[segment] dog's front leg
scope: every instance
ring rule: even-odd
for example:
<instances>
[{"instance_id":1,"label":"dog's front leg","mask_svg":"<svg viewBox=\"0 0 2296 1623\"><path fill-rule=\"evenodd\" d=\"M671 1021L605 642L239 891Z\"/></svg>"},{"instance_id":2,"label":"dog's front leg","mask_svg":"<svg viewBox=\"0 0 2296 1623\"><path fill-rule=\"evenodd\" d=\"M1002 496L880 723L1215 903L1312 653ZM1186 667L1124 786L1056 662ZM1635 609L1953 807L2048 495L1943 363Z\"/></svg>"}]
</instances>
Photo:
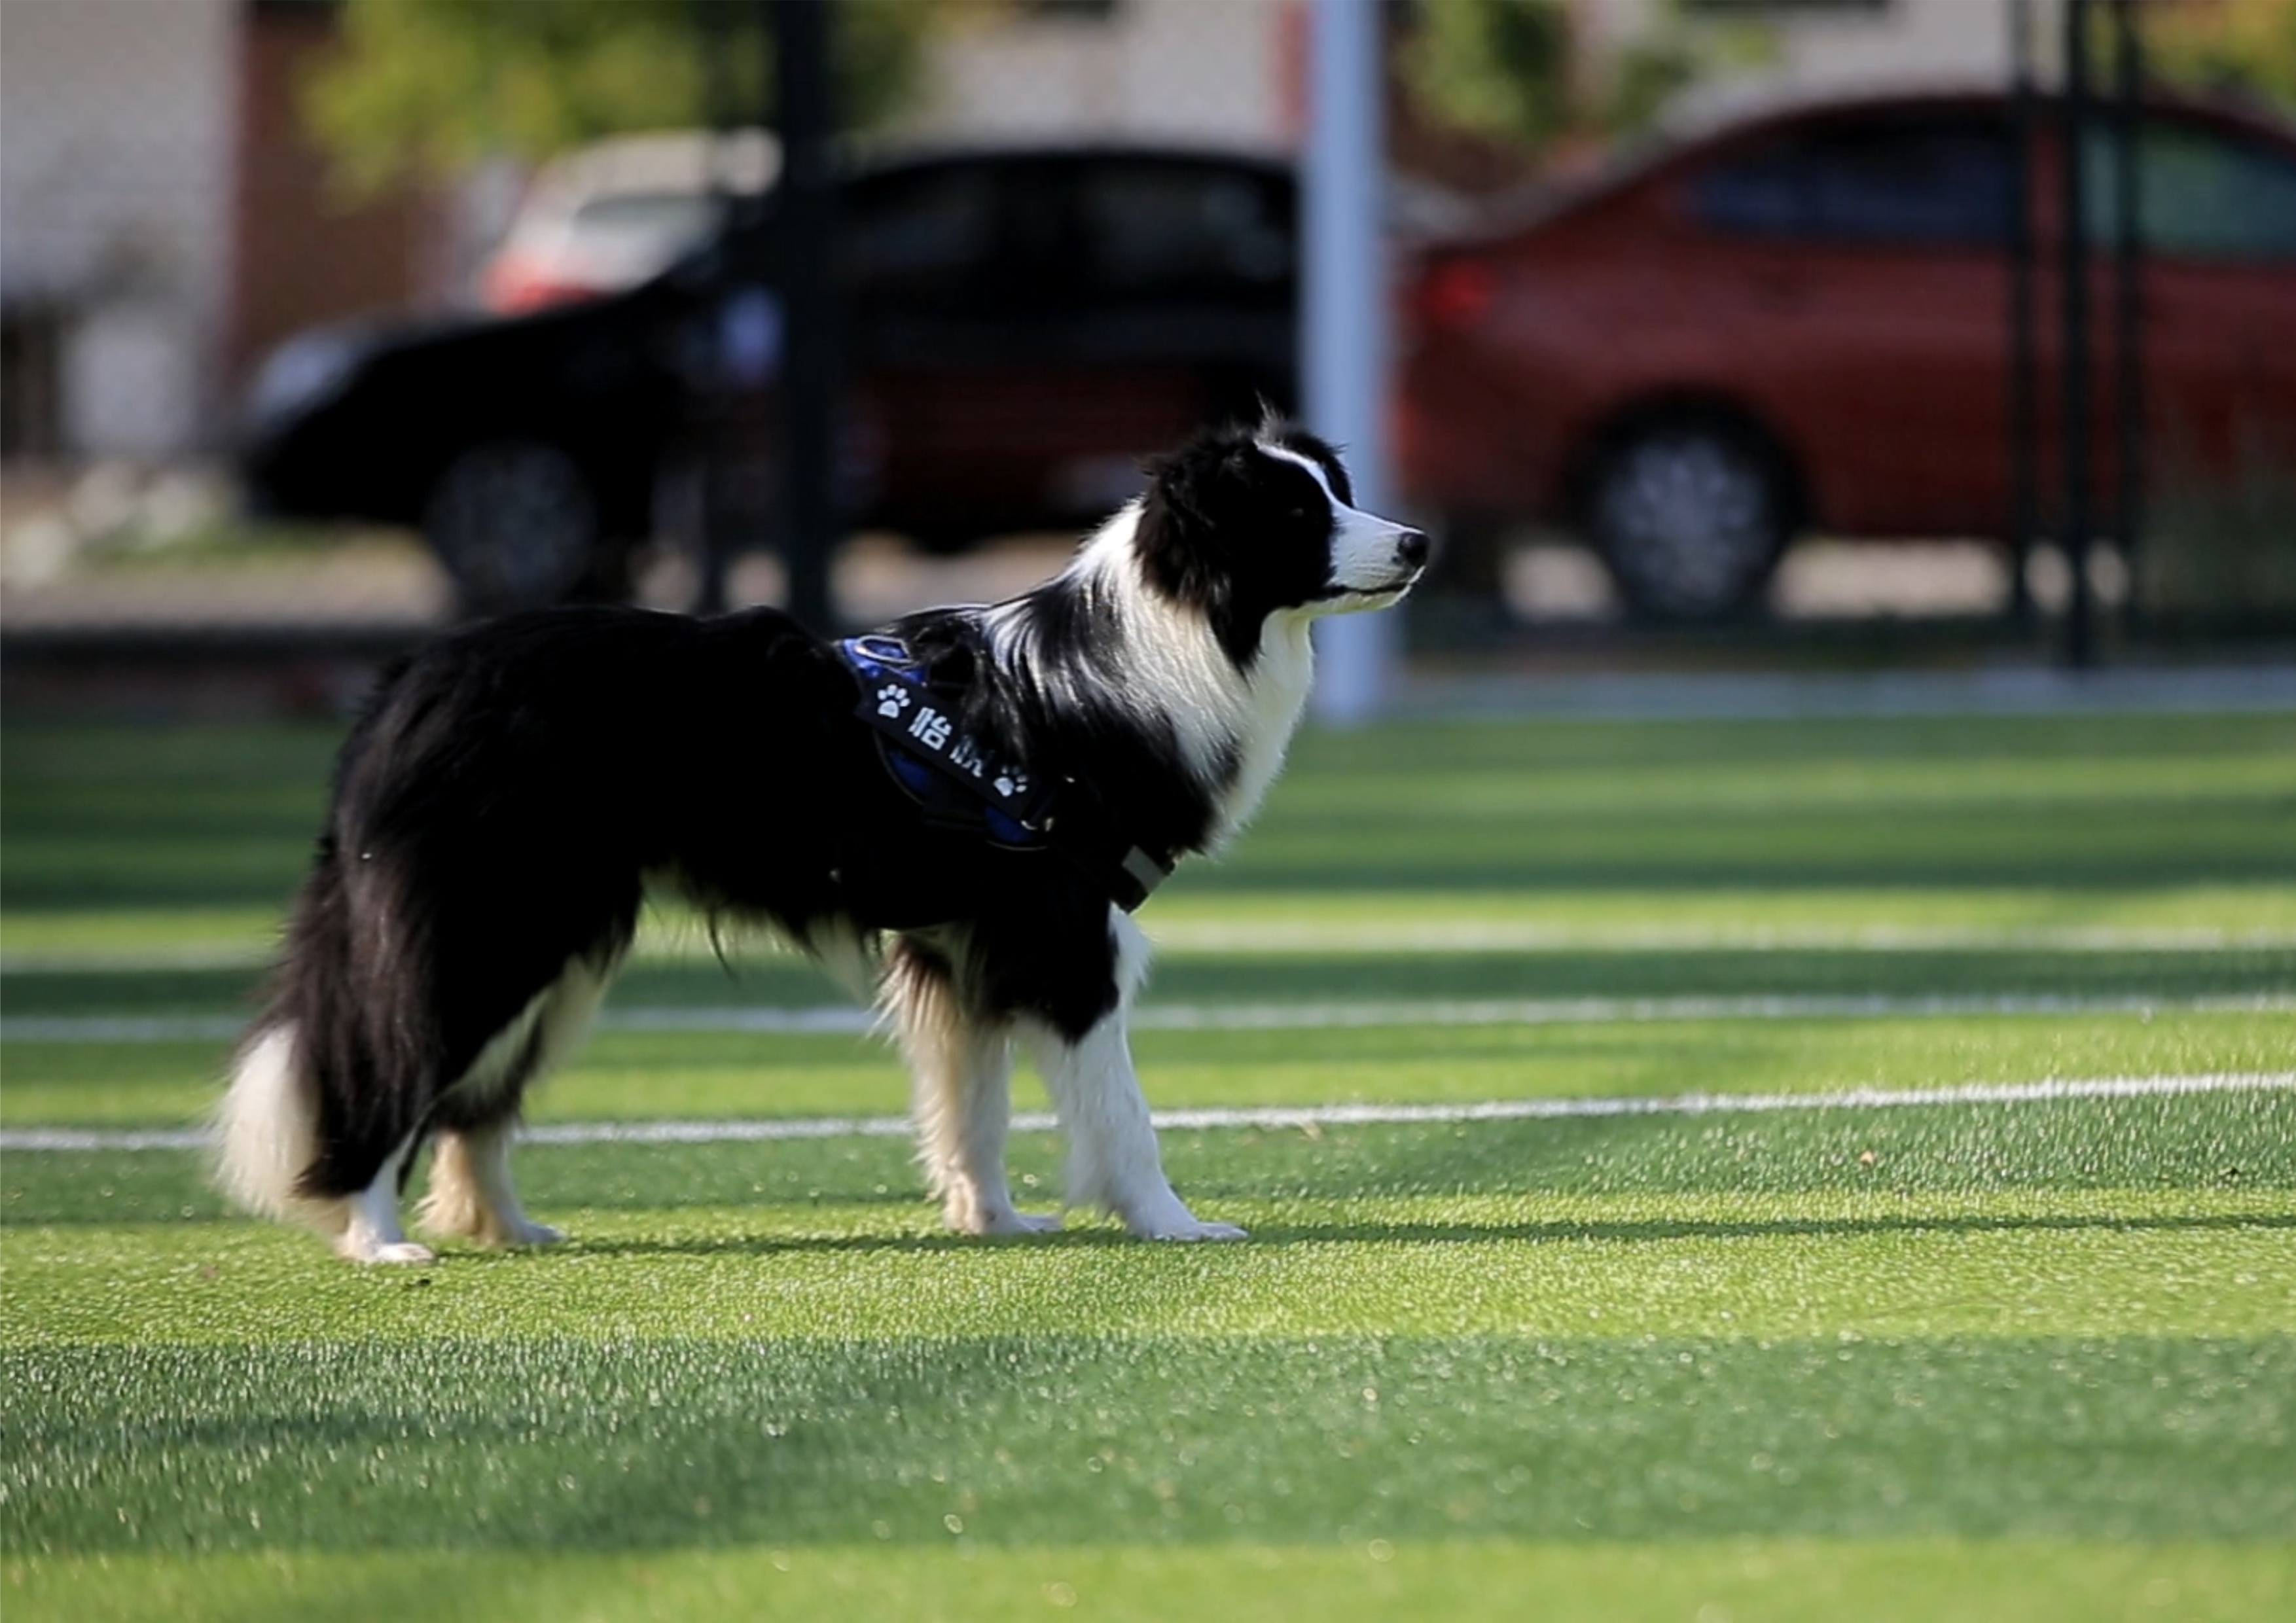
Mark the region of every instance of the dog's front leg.
<instances>
[{"instance_id":1,"label":"dog's front leg","mask_svg":"<svg viewBox=\"0 0 2296 1623\"><path fill-rule=\"evenodd\" d=\"M952 1032L938 1052L921 1056L915 1072L915 1104L928 1180L943 1202L946 1223L958 1232L986 1235L1030 1234L1058 1230L1059 1217L1022 1213L1014 1207L1007 1178L1005 1150L1009 1116L1010 1041L1003 1029L973 1028Z\"/></svg>"},{"instance_id":2,"label":"dog's front leg","mask_svg":"<svg viewBox=\"0 0 2296 1623\"><path fill-rule=\"evenodd\" d=\"M969 1016L959 1005L944 971L907 949L896 963L888 1001L912 1073L914 1113L919 1134L919 1159L932 1193L941 1201L946 1223L956 1232L983 1235L1017 1235L1058 1230L1060 1218L1017 1211L1011 1195L1004 1160L1010 1107L1011 1040L1004 1023Z\"/></svg>"},{"instance_id":3,"label":"dog's front leg","mask_svg":"<svg viewBox=\"0 0 2296 1623\"><path fill-rule=\"evenodd\" d=\"M1232 1225L1198 1220L1177 1197L1163 1172L1154 1127L1129 1054L1124 1009L1121 1005L1074 1040L1032 1021L1020 1028L1029 1040L1070 1144L1066 1199L1070 1205L1099 1206L1113 1213L1140 1237L1172 1241L1240 1240L1246 1232Z\"/></svg>"}]
</instances>

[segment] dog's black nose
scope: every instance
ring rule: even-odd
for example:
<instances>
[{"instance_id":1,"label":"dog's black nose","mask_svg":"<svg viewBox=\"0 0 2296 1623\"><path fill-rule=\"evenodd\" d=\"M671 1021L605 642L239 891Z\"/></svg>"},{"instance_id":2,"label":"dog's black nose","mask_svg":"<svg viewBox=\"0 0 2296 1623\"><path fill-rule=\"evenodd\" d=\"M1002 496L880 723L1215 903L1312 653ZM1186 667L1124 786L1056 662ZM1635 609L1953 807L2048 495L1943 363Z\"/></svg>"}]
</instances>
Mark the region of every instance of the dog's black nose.
<instances>
[{"instance_id":1,"label":"dog's black nose","mask_svg":"<svg viewBox=\"0 0 2296 1623\"><path fill-rule=\"evenodd\" d=\"M1424 533L1415 530L1406 530L1399 537L1397 545L1397 553L1401 561L1414 568L1424 566L1430 553L1430 539Z\"/></svg>"}]
</instances>

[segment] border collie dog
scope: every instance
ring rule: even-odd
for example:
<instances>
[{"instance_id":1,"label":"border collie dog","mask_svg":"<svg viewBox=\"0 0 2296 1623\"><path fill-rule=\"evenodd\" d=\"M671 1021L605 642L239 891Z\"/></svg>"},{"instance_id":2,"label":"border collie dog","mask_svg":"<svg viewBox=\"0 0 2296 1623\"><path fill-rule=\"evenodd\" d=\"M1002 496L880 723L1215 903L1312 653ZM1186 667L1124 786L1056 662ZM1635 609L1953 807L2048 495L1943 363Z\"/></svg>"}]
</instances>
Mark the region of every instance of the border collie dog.
<instances>
[{"instance_id":1,"label":"border collie dog","mask_svg":"<svg viewBox=\"0 0 2296 1623\"><path fill-rule=\"evenodd\" d=\"M1235 1240L1241 1229L1196 1218L1169 1186L1128 1047L1126 1013L1146 969L1146 941L1128 914L1181 856L1218 849L1252 813L1275 774L1308 692L1314 619L1395 603L1427 561L1423 534L1358 510L1332 447L1277 421L1205 432L1149 465L1149 488L1087 540L1064 573L1002 604L929 611L847 643L824 642L771 609L701 619L636 609L570 608L517 615L452 633L385 676L340 756L331 810L263 1006L242 1047L217 1120L221 1184L244 1207L314 1227L354 1262L428 1262L399 1225L399 1195L419 1147L434 1145L422 1228L497 1246L560 1239L521 1209L508 1165L522 1093L578 1040L629 944L649 881L679 888L715 914L767 925L877 998L911 1067L921 1161L951 1227L972 1234L1028 1234L1059 1222L1014 1209L1004 1164L1014 1043L1040 1067L1068 1143L1065 1201L1108 1210L1140 1237Z\"/></svg>"}]
</instances>

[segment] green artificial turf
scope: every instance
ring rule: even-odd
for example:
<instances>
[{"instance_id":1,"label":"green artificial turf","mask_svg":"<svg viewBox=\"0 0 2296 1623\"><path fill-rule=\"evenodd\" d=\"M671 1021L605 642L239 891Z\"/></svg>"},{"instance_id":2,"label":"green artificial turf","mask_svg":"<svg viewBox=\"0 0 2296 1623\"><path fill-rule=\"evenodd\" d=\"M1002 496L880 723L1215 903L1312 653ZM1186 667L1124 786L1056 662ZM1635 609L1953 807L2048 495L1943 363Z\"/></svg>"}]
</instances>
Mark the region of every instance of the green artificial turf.
<instances>
[{"instance_id":1,"label":"green artificial turf","mask_svg":"<svg viewBox=\"0 0 2296 1623\"><path fill-rule=\"evenodd\" d=\"M1327 959L1485 954L1594 955L1617 970L1647 952L1979 953L2284 949L2296 943L2296 887L2268 865L2237 883L1960 887L1952 885L1712 887L1651 882L1626 888L1559 887L1287 890L1210 884L1215 868L1185 868L1140 919L1167 962L1306 954ZM273 950L291 878L272 902L250 906L160 906L95 903L9 909L0 964L11 970L254 970ZM708 964L726 947L743 978L788 968L738 933L717 935L670 897L659 897L640 926L637 963Z\"/></svg>"},{"instance_id":2,"label":"green artificial turf","mask_svg":"<svg viewBox=\"0 0 2296 1623\"><path fill-rule=\"evenodd\" d=\"M2296 947L2230 947L2216 950L1903 950L1886 953L1814 947L1607 950L1581 948L1435 953L1210 952L1168 948L1156 958L1145 1004L1562 998L1826 996L1916 999L2078 998L2161 1003L2280 996L2296 980ZM259 965L205 967L128 966L20 969L6 976L7 1013L17 1016L109 1014L244 1014L258 1003ZM756 955L721 965L638 958L615 983L608 1008L809 1007L849 1001L847 994L811 964L796 957Z\"/></svg>"},{"instance_id":3,"label":"green artificial turf","mask_svg":"<svg viewBox=\"0 0 2296 1623\"><path fill-rule=\"evenodd\" d=\"M0 1358L8 1376L76 1394L24 1428L15 1534L25 1552L496 1547L619 1549L758 1542L838 1543L883 1524L895 1543L945 1545L951 1514L976 1541L1002 1545L1526 1537L1923 1537L2251 1540L2284 1537L2296 1522L2296 1446L2281 1400L2296 1372L2296 1338L1747 1339L1327 1334L1173 1340L1128 1324L1095 1335L785 1341L428 1338L405 1342L86 1351ZM184 1394L154 1414L140 1396L154 1387Z\"/></svg>"},{"instance_id":4,"label":"green artificial turf","mask_svg":"<svg viewBox=\"0 0 2296 1623\"><path fill-rule=\"evenodd\" d=\"M2152 1541L1768 1538L1635 1540L1484 1538L1361 1542L983 1545L967 1537L960 1516L944 1547L873 1539L840 1545L698 1545L628 1553L560 1552L546 1559L495 1551L272 1552L185 1559L119 1554L19 1562L9 1569L9 1598L30 1615L193 1623L307 1623L311 1617L397 1618L412 1613L449 1623L609 1618L679 1623L700 1618L796 1619L1090 1618L1118 1623L1167 1623L1173 1618L1311 1618L1341 1623L1414 1618L1601 1623L1633 1620L1906 1623L1992 1617L2028 1623L2231 1623L2282 1617L2296 1603L2296 1570L2273 1545Z\"/></svg>"},{"instance_id":5,"label":"green artificial turf","mask_svg":"<svg viewBox=\"0 0 2296 1623\"><path fill-rule=\"evenodd\" d=\"M1751 1115L1649 1114L1560 1119L1290 1128L1168 1130L1162 1137L1166 1166L1179 1188L1200 1198L1249 1201L1275 1195L1325 1202L1374 1197L1901 1193L1914 1194L2187 1189L2221 1193L2296 1190L2296 1139L2288 1094L2253 1091L2201 1096L1918 1106L1882 1111L1830 1109ZM757 1201L889 1205L922 1220L922 1189L905 1137L848 1135L764 1143L529 1144L518 1152L521 1188L545 1215L570 1208L662 1211ZM10 1225L210 1220L225 1214L193 1152L93 1150L5 1158L0 1164L0 1217ZM1059 1143L1052 1134L1020 1133L1011 1147L1016 1187L1024 1201L1049 1206L1059 1191Z\"/></svg>"},{"instance_id":6,"label":"green artificial turf","mask_svg":"<svg viewBox=\"0 0 2296 1623\"><path fill-rule=\"evenodd\" d=\"M1134 1047L1151 1102L1169 1108L1322 1102L1458 1102L1499 1098L1812 1091L2137 1076L2287 1070L2296 1062L2296 1010L1582 1022L1530 1025L1397 1025L1327 1029L1142 1030ZM857 1035L607 1030L594 1037L576 1061L530 1095L534 1121L899 1113L908 1087L896 1056L882 1041ZM191 1041L102 1043L19 1040L0 1045L8 1085L0 1090L0 1125L182 1126L201 1119L217 1094L231 1044L221 1037ZM1024 1104L1043 1105L1042 1091L1024 1067L1014 1089Z\"/></svg>"},{"instance_id":7,"label":"green artificial turf","mask_svg":"<svg viewBox=\"0 0 2296 1623\"><path fill-rule=\"evenodd\" d=\"M1197 892L1558 889L1899 888L2150 889L2296 880L2288 807L2296 791L2296 715L2253 715L1662 724L1459 724L1306 736L1265 816L1227 864L1193 865L1175 885L1175 898ZM158 904L205 909L282 903L303 865L320 816L332 733L321 729L117 730L16 726L0 771L10 839L0 902L9 911L90 911Z\"/></svg>"},{"instance_id":8,"label":"green artificial turf","mask_svg":"<svg viewBox=\"0 0 2296 1623\"><path fill-rule=\"evenodd\" d=\"M873 1617L2265 1619L2296 1611L2296 1091L1166 1132L1166 1166L1199 1211L1252 1228L1241 1247L1144 1247L1095 1220L1038 1242L980 1243L939 1232L903 1137L524 1147L521 1187L570 1244L514 1256L452 1245L428 1268L349 1270L309 1236L226 1214L191 1152L108 1148L0 1157L0 1612L31 1619ZM1161 1107L1822 1094L2075 1078L2288 1072L2296 1046L2296 717L2232 716L1711 724L1474 724L1312 736L1231 861L1188 868L1143 916L1162 947L1148 1018L1280 1018L1277 1029L1144 1029L1135 1047ZM0 767L0 1126L182 1127L209 1108L229 1040L20 1022L242 1016L320 816L332 729L13 727ZM891 1055L861 1036L610 1027L533 1101L537 1123L897 1113L906 1088ZM670 902L650 920L609 1015L816 1007L840 996L801 963L708 930ZM1057 1204L1058 1141L1028 1131L1012 1147L1022 1205ZM1773 999L1882 999L1798 1012Z\"/></svg>"},{"instance_id":9,"label":"green artificial turf","mask_svg":"<svg viewBox=\"0 0 2296 1623\"><path fill-rule=\"evenodd\" d=\"M915 1203L879 1209L847 1202L562 1212L574 1240L531 1258L473 1253L429 1270L344 1270L302 1234L177 1224L160 1231L11 1225L5 1256L24 1309L0 1335L0 1346L275 1340L520 1336L994 1337L1001 1333L1104 1335L1715 1335L2112 1333L2132 1319L2162 1336L2233 1337L2296 1333L2296 1201L2286 1187L2259 1191L2103 1190L1977 1193L1518 1195L1250 1198L1213 1194L1198 1204L1253 1230L1255 1243L1231 1247L1139 1247L1100 1220L1042 1242L981 1245L940 1233Z\"/></svg>"}]
</instances>

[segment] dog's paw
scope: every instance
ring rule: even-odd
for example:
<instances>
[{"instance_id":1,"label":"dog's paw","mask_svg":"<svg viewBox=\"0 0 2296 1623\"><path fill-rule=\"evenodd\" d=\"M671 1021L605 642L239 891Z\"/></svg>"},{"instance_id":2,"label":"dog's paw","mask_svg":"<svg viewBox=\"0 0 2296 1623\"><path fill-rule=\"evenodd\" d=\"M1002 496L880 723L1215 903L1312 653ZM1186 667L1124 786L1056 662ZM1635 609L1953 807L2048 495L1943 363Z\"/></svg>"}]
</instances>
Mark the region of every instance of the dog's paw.
<instances>
[{"instance_id":1,"label":"dog's paw","mask_svg":"<svg viewBox=\"0 0 2296 1623\"><path fill-rule=\"evenodd\" d=\"M995 1235L1030 1235L1057 1233L1062 1229L1062 1219L1058 1214L1033 1214L1013 1211L1004 1214L980 1232Z\"/></svg>"},{"instance_id":2,"label":"dog's paw","mask_svg":"<svg viewBox=\"0 0 2296 1623\"><path fill-rule=\"evenodd\" d=\"M1160 1230L1143 1236L1161 1242L1234 1242L1247 1240L1249 1232L1239 1226L1223 1223L1193 1220L1186 1225Z\"/></svg>"},{"instance_id":3,"label":"dog's paw","mask_svg":"<svg viewBox=\"0 0 2296 1623\"><path fill-rule=\"evenodd\" d=\"M1128 1226L1136 1237L1160 1242L1232 1242L1248 1239L1247 1230L1233 1225L1199 1220L1183 1209L1175 1214L1161 1216L1154 1221L1128 1221Z\"/></svg>"},{"instance_id":4,"label":"dog's paw","mask_svg":"<svg viewBox=\"0 0 2296 1623\"><path fill-rule=\"evenodd\" d=\"M428 1264L436 1261L436 1255L430 1248L417 1242L401 1240L394 1242L365 1242L347 1243L339 1248L341 1255L348 1260L363 1265L393 1265Z\"/></svg>"},{"instance_id":5,"label":"dog's paw","mask_svg":"<svg viewBox=\"0 0 2296 1623\"><path fill-rule=\"evenodd\" d=\"M514 1223L504 1225L497 1243L512 1247L542 1247L562 1243L568 1238L563 1231L556 1227L521 1217Z\"/></svg>"},{"instance_id":6,"label":"dog's paw","mask_svg":"<svg viewBox=\"0 0 2296 1623\"><path fill-rule=\"evenodd\" d=\"M1019 1237L1059 1232L1063 1225L1061 1217L1054 1214L1036 1215L1008 1209L998 1212L953 1212L947 1215L948 1225L956 1232L983 1237Z\"/></svg>"},{"instance_id":7,"label":"dog's paw","mask_svg":"<svg viewBox=\"0 0 2296 1623\"><path fill-rule=\"evenodd\" d=\"M1246 1231L1235 1225L1199 1220L1168 1186L1133 1199L1111 1201L1108 1204L1136 1238L1183 1242L1238 1241L1247 1238Z\"/></svg>"}]
</instances>

